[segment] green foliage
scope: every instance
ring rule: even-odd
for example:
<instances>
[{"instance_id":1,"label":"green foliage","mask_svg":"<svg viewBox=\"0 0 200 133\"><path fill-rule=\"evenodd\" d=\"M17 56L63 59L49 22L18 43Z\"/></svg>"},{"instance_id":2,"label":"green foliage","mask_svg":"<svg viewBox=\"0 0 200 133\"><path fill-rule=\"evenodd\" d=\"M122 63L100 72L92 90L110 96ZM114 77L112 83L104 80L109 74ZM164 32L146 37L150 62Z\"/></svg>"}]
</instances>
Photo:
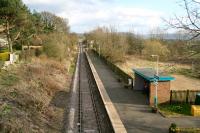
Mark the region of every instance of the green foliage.
<instances>
[{"instance_id":1,"label":"green foliage","mask_svg":"<svg viewBox=\"0 0 200 133\"><path fill-rule=\"evenodd\" d=\"M8 61L9 60L9 56L10 52L3 52L5 53L0 53L0 61Z\"/></svg>"},{"instance_id":2,"label":"green foliage","mask_svg":"<svg viewBox=\"0 0 200 133\"><path fill-rule=\"evenodd\" d=\"M75 63L72 63L70 66L70 68L69 73L72 74L75 72L75 66L76 68Z\"/></svg>"},{"instance_id":3,"label":"green foliage","mask_svg":"<svg viewBox=\"0 0 200 133\"><path fill-rule=\"evenodd\" d=\"M6 29L6 35L8 39L9 49L10 52L13 52L12 47L12 46L15 41L15 40L19 38L20 32L22 32L24 25L27 25L28 15L29 17L30 13L28 9L23 3L21 0L1 0L0 3L0 18L2 22L5 25ZM23 34L24 33L20 34L23 35Z\"/></svg>"},{"instance_id":4,"label":"green foliage","mask_svg":"<svg viewBox=\"0 0 200 133\"><path fill-rule=\"evenodd\" d=\"M67 48L68 40L66 36L64 35L66 34L50 34L47 36L46 37L44 41L43 50L44 48L44 53L49 57L55 58L61 60L63 60L66 56Z\"/></svg>"},{"instance_id":5,"label":"green foliage","mask_svg":"<svg viewBox=\"0 0 200 133\"><path fill-rule=\"evenodd\" d=\"M9 52L8 48L6 47L1 47L0 49L0 53Z\"/></svg>"},{"instance_id":6,"label":"green foliage","mask_svg":"<svg viewBox=\"0 0 200 133\"><path fill-rule=\"evenodd\" d=\"M12 107L9 105L5 103L5 104L2 105L0 109L0 117L2 117L8 114L12 111Z\"/></svg>"},{"instance_id":7,"label":"green foliage","mask_svg":"<svg viewBox=\"0 0 200 133\"><path fill-rule=\"evenodd\" d=\"M13 47L13 49L18 50L22 50L22 45L20 43L16 43Z\"/></svg>"},{"instance_id":8,"label":"green foliage","mask_svg":"<svg viewBox=\"0 0 200 133\"><path fill-rule=\"evenodd\" d=\"M176 131L177 125L174 123L172 123L169 128L169 133L176 133Z\"/></svg>"},{"instance_id":9,"label":"green foliage","mask_svg":"<svg viewBox=\"0 0 200 133\"><path fill-rule=\"evenodd\" d=\"M12 73L8 73L3 71L2 73L1 71L0 77L1 75L0 83L1 85L8 86L12 86L16 84L19 80L19 78L17 77L18 76Z\"/></svg>"},{"instance_id":10,"label":"green foliage","mask_svg":"<svg viewBox=\"0 0 200 133\"><path fill-rule=\"evenodd\" d=\"M191 105L189 104L184 103L180 104L178 103L176 104L163 104L159 105L159 109L162 111L167 112L169 114L173 114L174 113L186 115L191 115Z\"/></svg>"},{"instance_id":11,"label":"green foliage","mask_svg":"<svg viewBox=\"0 0 200 133\"><path fill-rule=\"evenodd\" d=\"M41 45L43 40L45 45L44 44L46 54L50 57L63 58L63 54L65 49L66 51L64 44L65 42L65 46L70 40L68 37L68 42L64 41L63 36L68 36L69 30L68 21L49 12L43 12L39 13L35 11L34 10L32 14L25 4L23 4L22 0L1 0L0 3L0 24L4 24L6 27L6 34L8 39L9 47L10 52L13 52L12 48L17 49L15 50L20 50L22 49L22 45ZM55 34L53 33L58 33L63 37L55 36L57 37L52 36L53 38L42 40L40 37L41 34ZM36 50L35 54L38 56L41 54L41 50ZM73 42L77 38L73 38ZM58 55L60 51L61 55Z\"/></svg>"},{"instance_id":12,"label":"green foliage","mask_svg":"<svg viewBox=\"0 0 200 133\"><path fill-rule=\"evenodd\" d=\"M16 16L17 16L17 15L21 9L21 8L25 7L24 6L21 0L1 0L0 3L0 15L1 19L10 19Z\"/></svg>"},{"instance_id":13,"label":"green foliage","mask_svg":"<svg viewBox=\"0 0 200 133\"><path fill-rule=\"evenodd\" d=\"M200 94L197 94L195 100L195 105L200 105Z\"/></svg>"}]
</instances>

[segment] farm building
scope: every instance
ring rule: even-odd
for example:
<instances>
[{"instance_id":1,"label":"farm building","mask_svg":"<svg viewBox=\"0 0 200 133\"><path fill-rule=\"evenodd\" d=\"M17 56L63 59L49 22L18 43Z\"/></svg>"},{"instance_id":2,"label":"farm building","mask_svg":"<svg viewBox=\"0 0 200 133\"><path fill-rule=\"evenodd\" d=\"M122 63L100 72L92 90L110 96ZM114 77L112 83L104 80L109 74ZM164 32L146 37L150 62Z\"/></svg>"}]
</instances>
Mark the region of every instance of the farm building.
<instances>
[{"instance_id":1,"label":"farm building","mask_svg":"<svg viewBox=\"0 0 200 133\"><path fill-rule=\"evenodd\" d=\"M155 82L156 81L158 81L158 92L157 90L158 98L158 103L164 103L169 101L170 99L170 81L176 79L170 76L165 75L161 73L157 74L160 76L155 76L156 72L154 69L150 68L143 68L141 69L133 69L134 73L135 73L134 90L138 90L145 91L148 96L148 100L150 105L153 105L154 103L154 98L156 93Z\"/></svg>"}]
</instances>

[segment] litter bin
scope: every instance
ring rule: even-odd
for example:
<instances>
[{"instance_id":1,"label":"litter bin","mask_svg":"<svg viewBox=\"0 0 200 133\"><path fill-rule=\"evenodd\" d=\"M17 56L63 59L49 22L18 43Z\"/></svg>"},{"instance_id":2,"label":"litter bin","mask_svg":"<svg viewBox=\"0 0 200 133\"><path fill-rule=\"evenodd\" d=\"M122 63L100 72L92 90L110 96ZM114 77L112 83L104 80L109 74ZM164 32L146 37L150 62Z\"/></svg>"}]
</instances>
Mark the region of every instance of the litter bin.
<instances>
[{"instance_id":1,"label":"litter bin","mask_svg":"<svg viewBox=\"0 0 200 133\"><path fill-rule=\"evenodd\" d=\"M198 93L197 95L196 93L195 105L200 105L200 93Z\"/></svg>"}]
</instances>

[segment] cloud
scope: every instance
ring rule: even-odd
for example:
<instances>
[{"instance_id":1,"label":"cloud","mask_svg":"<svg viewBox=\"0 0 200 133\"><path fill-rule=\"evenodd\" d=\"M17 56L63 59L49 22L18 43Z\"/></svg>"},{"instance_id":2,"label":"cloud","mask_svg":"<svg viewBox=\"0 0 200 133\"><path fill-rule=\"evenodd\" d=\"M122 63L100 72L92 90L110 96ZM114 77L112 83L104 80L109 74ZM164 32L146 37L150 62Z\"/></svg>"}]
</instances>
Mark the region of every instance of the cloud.
<instances>
[{"instance_id":1,"label":"cloud","mask_svg":"<svg viewBox=\"0 0 200 133\"><path fill-rule=\"evenodd\" d=\"M30 4L51 4L55 3L55 0L22 0L25 2L23 3ZM61 0L57 0L57 2L63 1Z\"/></svg>"},{"instance_id":2,"label":"cloud","mask_svg":"<svg viewBox=\"0 0 200 133\"><path fill-rule=\"evenodd\" d=\"M144 31L160 25L161 21L160 17L164 14L162 12L145 9L143 8L136 8L132 7L132 8L126 6L122 6L115 1L117 0L55 0L24 0L25 3L30 7L40 11L45 10L52 11L56 14L62 17L67 18L68 18L70 26L71 26L71 30L75 32L85 32L90 30L98 26L107 26L114 25L120 31L127 31L131 29L129 28L132 28L139 32L140 31Z\"/></svg>"}]
</instances>

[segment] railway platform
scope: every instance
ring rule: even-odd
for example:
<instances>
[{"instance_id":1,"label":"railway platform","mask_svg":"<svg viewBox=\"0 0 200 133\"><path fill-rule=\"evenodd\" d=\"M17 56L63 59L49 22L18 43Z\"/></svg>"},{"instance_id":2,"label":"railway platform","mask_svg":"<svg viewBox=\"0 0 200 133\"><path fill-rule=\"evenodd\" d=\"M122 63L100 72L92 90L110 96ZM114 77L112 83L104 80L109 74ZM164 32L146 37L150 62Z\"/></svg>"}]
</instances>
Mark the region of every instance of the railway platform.
<instances>
[{"instance_id":1,"label":"railway platform","mask_svg":"<svg viewBox=\"0 0 200 133\"><path fill-rule=\"evenodd\" d=\"M200 127L200 120L199 118L189 117L183 118L185 117L175 118L166 118L158 114L151 113L151 108L146 103L145 97L142 93L142 92L124 88L124 84L117 81L118 77L100 58L91 52L89 52L89 55L93 64L103 84L108 95L115 107L127 131L128 132L133 133L131 132L138 133L150 133L148 132L155 133L167 133L169 128L170 124L174 122L181 127L181 126L186 127Z\"/></svg>"}]
</instances>

